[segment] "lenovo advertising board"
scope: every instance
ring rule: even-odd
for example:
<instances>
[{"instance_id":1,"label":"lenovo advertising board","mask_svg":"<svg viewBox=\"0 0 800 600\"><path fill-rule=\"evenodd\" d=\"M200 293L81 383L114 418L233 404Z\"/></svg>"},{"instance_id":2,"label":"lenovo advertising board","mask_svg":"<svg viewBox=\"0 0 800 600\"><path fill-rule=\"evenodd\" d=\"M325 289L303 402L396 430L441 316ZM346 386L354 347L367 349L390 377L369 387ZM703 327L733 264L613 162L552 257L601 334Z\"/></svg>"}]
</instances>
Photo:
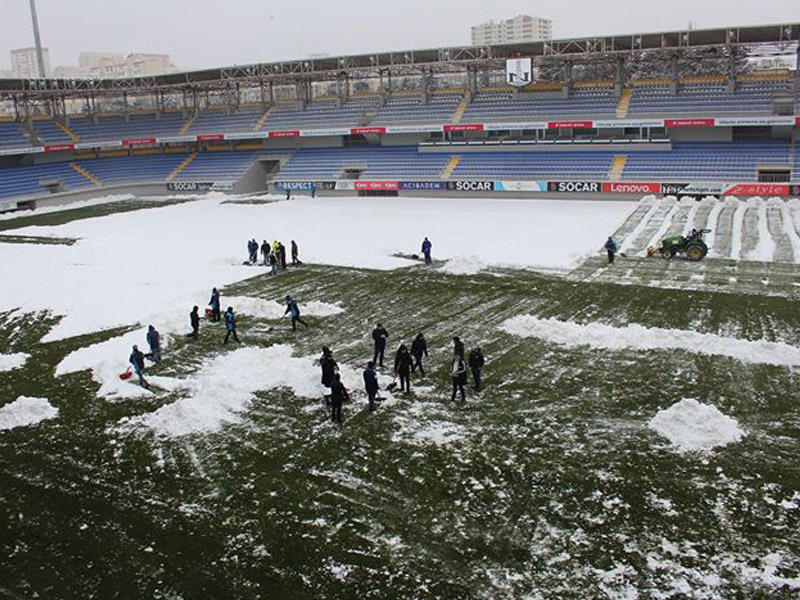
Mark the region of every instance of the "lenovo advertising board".
<instances>
[{"instance_id":1,"label":"lenovo advertising board","mask_svg":"<svg viewBox=\"0 0 800 600\"><path fill-rule=\"evenodd\" d=\"M506 83L515 87L524 87L532 82L532 58L518 58L516 59L508 59L506 62Z\"/></svg>"},{"instance_id":2,"label":"lenovo advertising board","mask_svg":"<svg viewBox=\"0 0 800 600\"><path fill-rule=\"evenodd\" d=\"M661 191L661 184L650 182L606 182L602 184L602 191L605 193L643 194L659 194Z\"/></svg>"}]
</instances>

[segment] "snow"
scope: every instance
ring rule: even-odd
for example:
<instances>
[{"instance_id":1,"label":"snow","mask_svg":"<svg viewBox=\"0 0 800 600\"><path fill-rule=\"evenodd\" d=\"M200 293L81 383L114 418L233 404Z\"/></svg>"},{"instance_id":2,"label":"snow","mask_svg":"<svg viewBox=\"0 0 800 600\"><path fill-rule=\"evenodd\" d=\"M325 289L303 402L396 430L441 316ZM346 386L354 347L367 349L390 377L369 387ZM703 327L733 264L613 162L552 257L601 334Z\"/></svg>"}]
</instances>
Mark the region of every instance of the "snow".
<instances>
[{"instance_id":1,"label":"snow","mask_svg":"<svg viewBox=\"0 0 800 600\"><path fill-rule=\"evenodd\" d=\"M733 358L745 363L790 366L800 365L800 348L780 342L755 341L678 329L650 328L636 324L617 327L595 322L586 324L563 321L551 318L543 319L528 315L521 315L505 320L498 328L509 334L520 337L531 337L570 347L588 346L592 348L616 350L626 349L641 350L657 350L670 349L699 354Z\"/></svg>"},{"instance_id":2,"label":"snow","mask_svg":"<svg viewBox=\"0 0 800 600\"><path fill-rule=\"evenodd\" d=\"M0 430L8 430L18 427L36 424L44 420L55 418L58 414L58 409L52 406L47 399L21 396L18 399L0 408Z\"/></svg>"},{"instance_id":3,"label":"snow","mask_svg":"<svg viewBox=\"0 0 800 600\"><path fill-rule=\"evenodd\" d=\"M742 236L745 213L747 209L747 205L734 197L726 197L726 204L735 208L731 230L730 258L736 260L742 258L741 254L742 244Z\"/></svg>"},{"instance_id":4,"label":"snow","mask_svg":"<svg viewBox=\"0 0 800 600\"><path fill-rule=\"evenodd\" d=\"M284 317L286 309L285 303L250 297L234 296L224 298L224 305L233 307L235 313L248 315L266 319L279 319ZM317 301L312 301L308 303L300 305L301 314L310 316L325 317L335 315L345 311L340 305Z\"/></svg>"},{"instance_id":5,"label":"snow","mask_svg":"<svg viewBox=\"0 0 800 600\"><path fill-rule=\"evenodd\" d=\"M0 354L0 373L20 368L23 366L29 357L29 355L24 353L13 353L9 354Z\"/></svg>"},{"instance_id":6,"label":"snow","mask_svg":"<svg viewBox=\"0 0 800 600\"><path fill-rule=\"evenodd\" d=\"M695 451L702 451L740 441L744 435L736 420L721 413L715 406L701 403L694 399L686 398L665 409L659 411L648 423L648 427L665 437L682 452Z\"/></svg>"},{"instance_id":7,"label":"snow","mask_svg":"<svg viewBox=\"0 0 800 600\"><path fill-rule=\"evenodd\" d=\"M293 357L291 345L283 344L262 348L242 348L208 359L195 374L183 383L188 392L187 396L152 412L123 419L118 425L123 429L149 428L158 436L177 437L197 433L208 433L220 430L224 425L243 422L242 414L252 401L255 392L286 387L298 397L310 399L321 399L325 390L317 377L309 377L309 373L318 372L314 357ZM349 390L359 385L360 374L345 365L340 365L342 381Z\"/></svg>"},{"instance_id":8,"label":"snow","mask_svg":"<svg viewBox=\"0 0 800 600\"><path fill-rule=\"evenodd\" d=\"M485 268L486 266L480 259L474 256L459 256L449 260L439 269L443 272L455 275L475 275Z\"/></svg>"},{"instance_id":9,"label":"snow","mask_svg":"<svg viewBox=\"0 0 800 600\"><path fill-rule=\"evenodd\" d=\"M0 279L5 283L0 298L0 310L19 308L29 311L48 310L65 316L43 340L52 341L109 328L153 321L161 314L172 311L188 312L192 305L206 306L211 287L221 287L266 272L266 267L243 266L248 238L298 241L301 261L388 270L418 264L392 255L416 251L425 235L433 241L433 258L444 260L472 253L488 264L536 267L546 269L569 269L594 252L621 218L633 209L636 203L559 200L416 198L306 198L260 204L231 204L226 194L213 193L191 202L81 220L57 226L24 227L9 234L78 238L74 246L0 244Z\"/></svg>"},{"instance_id":10,"label":"snow","mask_svg":"<svg viewBox=\"0 0 800 600\"><path fill-rule=\"evenodd\" d=\"M641 236L650 220L658 210L659 206L659 202L655 196L650 195L643 198L639 204L651 206L648 211L637 224L633 230L629 233L621 243L619 249L620 253L625 253L630 252L634 242Z\"/></svg>"}]
</instances>

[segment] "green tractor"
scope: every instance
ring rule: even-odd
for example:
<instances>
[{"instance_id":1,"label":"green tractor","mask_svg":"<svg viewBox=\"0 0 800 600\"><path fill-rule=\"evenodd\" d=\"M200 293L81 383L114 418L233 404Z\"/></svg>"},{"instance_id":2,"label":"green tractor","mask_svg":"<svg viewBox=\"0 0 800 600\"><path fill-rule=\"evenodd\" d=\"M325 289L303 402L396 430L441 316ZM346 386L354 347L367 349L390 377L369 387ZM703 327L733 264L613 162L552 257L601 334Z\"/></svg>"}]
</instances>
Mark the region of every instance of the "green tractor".
<instances>
[{"instance_id":1,"label":"green tractor","mask_svg":"<svg viewBox=\"0 0 800 600\"><path fill-rule=\"evenodd\" d=\"M711 229L703 229L699 230L693 230L689 236L672 236L663 239L660 251L661 256L667 260L672 259L677 253L685 253L688 260L695 262L702 260L708 254L708 247L702 238L704 233L710 233Z\"/></svg>"}]
</instances>

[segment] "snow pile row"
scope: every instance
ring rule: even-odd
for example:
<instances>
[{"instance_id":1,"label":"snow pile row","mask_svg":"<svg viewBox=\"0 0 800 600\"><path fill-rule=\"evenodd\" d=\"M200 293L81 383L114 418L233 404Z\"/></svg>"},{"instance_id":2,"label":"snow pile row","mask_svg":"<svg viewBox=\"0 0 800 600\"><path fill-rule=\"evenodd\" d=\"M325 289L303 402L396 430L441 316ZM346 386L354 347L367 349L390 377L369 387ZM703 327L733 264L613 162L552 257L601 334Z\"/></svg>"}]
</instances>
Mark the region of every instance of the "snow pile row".
<instances>
[{"instance_id":1,"label":"snow pile row","mask_svg":"<svg viewBox=\"0 0 800 600\"><path fill-rule=\"evenodd\" d=\"M282 344L263 348L242 348L207 360L193 376L183 382L188 392L188 396L160 408L153 412L123 419L119 425L123 429L146 427L159 436L176 437L196 433L207 433L220 430L224 425L242 422L242 414L253 400L255 392L281 388L289 389L297 396L310 399L321 399L325 390L316 378L312 378L309 374L316 371L313 357L293 357L291 345ZM350 389L359 385L359 373L341 364L340 369L343 383Z\"/></svg>"},{"instance_id":2,"label":"snow pile row","mask_svg":"<svg viewBox=\"0 0 800 600\"><path fill-rule=\"evenodd\" d=\"M648 423L648 427L666 438L682 452L697 451L703 451L740 441L744 434L736 420L721 413L716 407L701 403L694 399L683 399L670 407L659 411Z\"/></svg>"},{"instance_id":3,"label":"snow pile row","mask_svg":"<svg viewBox=\"0 0 800 600\"><path fill-rule=\"evenodd\" d=\"M0 354L0 372L10 371L22 367L30 356L24 353L13 353L11 354Z\"/></svg>"},{"instance_id":4,"label":"snow pile row","mask_svg":"<svg viewBox=\"0 0 800 600\"><path fill-rule=\"evenodd\" d=\"M0 430L6 430L18 427L36 424L44 420L55 418L58 414L58 410L49 403L47 399L21 396L16 400L0 408Z\"/></svg>"},{"instance_id":5,"label":"snow pile row","mask_svg":"<svg viewBox=\"0 0 800 600\"><path fill-rule=\"evenodd\" d=\"M730 357L745 363L790 366L800 365L800 348L780 342L754 341L684 330L646 327L636 324L619 327L598 323L579 324L550 318L542 319L529 315L521 315L508 319L499 325L499 329L517 337L534 338L570 347L588 346L593 348L616 350L628 349L639 350L656 350L671 349L706 355Z\"/></svg>"},{"instance_id":6,"label":"snow pile row","mask_svg":"<svg viewBox=\"0 0 800 600\"><path fill-rule=\"evenodd\" d=\"M440 269L443 272L455 275L475 275L487 266L481 260L474 256L458 256L447 261Z\"/></svg>"}]
</instances>

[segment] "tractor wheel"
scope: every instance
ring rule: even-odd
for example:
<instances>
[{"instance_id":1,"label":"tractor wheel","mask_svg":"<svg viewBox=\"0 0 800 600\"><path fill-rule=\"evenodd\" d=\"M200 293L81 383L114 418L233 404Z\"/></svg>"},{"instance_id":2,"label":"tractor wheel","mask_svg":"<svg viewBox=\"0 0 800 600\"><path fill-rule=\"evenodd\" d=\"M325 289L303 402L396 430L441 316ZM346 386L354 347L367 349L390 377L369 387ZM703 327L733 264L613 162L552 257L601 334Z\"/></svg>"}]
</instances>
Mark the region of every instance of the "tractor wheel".
<instances>
[{"instance_id":1,"label":"tractor wheel","mask_svg":"<svg viewBox=\"0 0 800 600\"><path fill-rule=\"evenodd\" d=\"M688 260L694 262L700 261L705 255L704 249L701 245L697 244L692 244L687 248L686 253Z\"/></svg>"},{"instance_id":2,"label":"tractor wheel","mask_svg":"<svg viewBox=\"0 0 800 600\"><path fill-rule=\"evenodd\" d=\"M673 254L670 248L662 248L660 251L661 257L666 260L670 260L672 258Z\"/></svg>"}]
</instances>

